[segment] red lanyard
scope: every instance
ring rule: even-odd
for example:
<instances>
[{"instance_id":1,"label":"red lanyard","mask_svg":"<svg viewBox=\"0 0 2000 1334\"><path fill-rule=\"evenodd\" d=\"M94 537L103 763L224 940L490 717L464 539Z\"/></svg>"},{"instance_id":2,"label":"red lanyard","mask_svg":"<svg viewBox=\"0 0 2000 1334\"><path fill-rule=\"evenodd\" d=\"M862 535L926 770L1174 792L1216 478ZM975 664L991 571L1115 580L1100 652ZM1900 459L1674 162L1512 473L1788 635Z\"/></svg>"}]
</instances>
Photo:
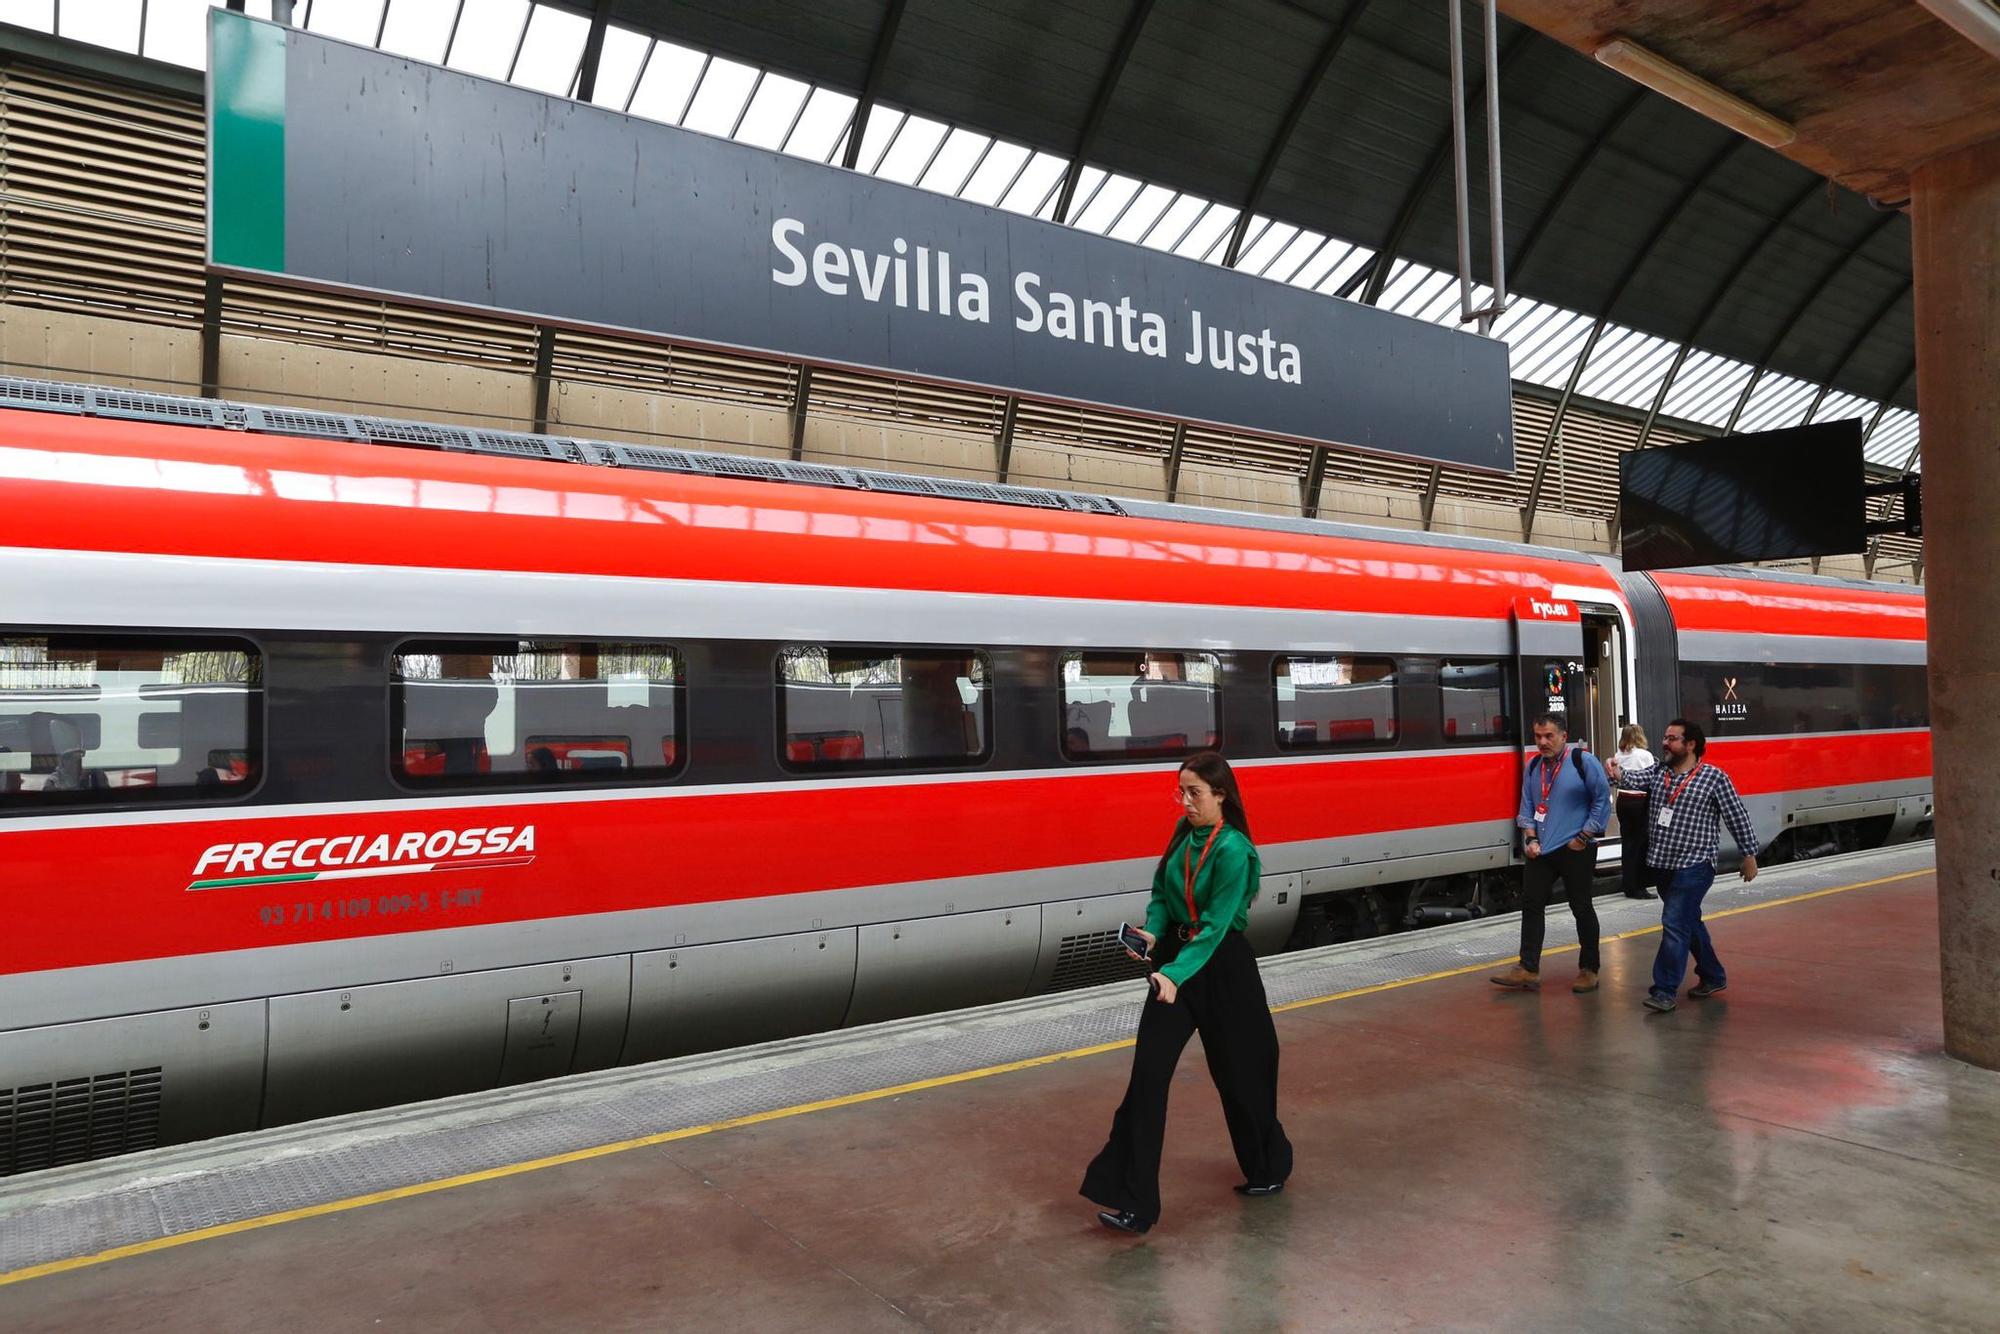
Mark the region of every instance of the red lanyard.
<instances>
[{"instance_id":1,"label":"red lanyard","mask_svg":"<svg viewBox=\"0 0 2000 1334\"><path fill-rule=\"evenodd\" d=\"M1666 793L1665 801L1668 806L1672 806L1680 793L1688 787L1702 766L1699 760L1677 786L1674 782L1670 771L1662 783Z\"/></svg>"},{"instance_id":2,"label":"red lanyard","mask_svg":"<svg viewBox=\"0 0 2000 1334\"><path fill-rule=\"evenodd\" d=\"M1560 770L1560 759L1553 764L1544 756L1542 762L1540 805L1545 809L1557 775ZM1563 756L1567 757L1567 747Z\"/></svg>"},{"instance_id":3,"label":"red lanyard","mask_svg":"<svg viewBox=\"0 0 2000 1334\"><path fill-rule=\"evenodd\" d=\"M1194 883L1209 854L1219 841L1222 825L1219 821L1212 831L1199 860L1194 860L1192 854L1192 835L1184 849L1184 891L1191 925L1198 926L1200 921L1194 898Z\"/></svg>"}]
</instances>

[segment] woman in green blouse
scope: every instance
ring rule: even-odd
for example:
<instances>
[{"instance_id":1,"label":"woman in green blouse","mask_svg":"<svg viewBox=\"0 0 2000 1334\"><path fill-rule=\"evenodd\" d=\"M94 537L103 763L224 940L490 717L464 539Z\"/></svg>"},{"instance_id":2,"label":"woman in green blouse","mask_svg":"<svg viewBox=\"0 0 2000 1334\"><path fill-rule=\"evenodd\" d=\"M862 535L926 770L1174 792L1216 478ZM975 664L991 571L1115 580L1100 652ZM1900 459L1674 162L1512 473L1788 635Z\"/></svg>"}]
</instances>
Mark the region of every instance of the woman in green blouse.
<instances>
[{"instance_id":1,"label":"woman in green blouse","mask_svg":"<svg viewBox=\"0 0 2000 1334\"><path fill-rule=\"evenodd\" d=\"M1154 993L1142 1009L1130 1079L1106 1145L1087 1170L1080 1194L1105 1207L1098 1219L1108 1227L1131 1233L1147 1232L1160 1215L1159 1174L1170 1080L1191 1034L1201 1032L1209 1069L1219 1092L1235 1155L1247 1180L1234 1189L1251 1197L1277 1194L1292 1169L1292 1148L1276 1116L1278 1043L1254 954L1244 935L1249 904L1259 888L1260 865L1233 772L1221 755L1207 750L1188 759L1178 772L1179 796L1184 814L1155 873L1145 927Z\"/></svg>"}]
</instances>

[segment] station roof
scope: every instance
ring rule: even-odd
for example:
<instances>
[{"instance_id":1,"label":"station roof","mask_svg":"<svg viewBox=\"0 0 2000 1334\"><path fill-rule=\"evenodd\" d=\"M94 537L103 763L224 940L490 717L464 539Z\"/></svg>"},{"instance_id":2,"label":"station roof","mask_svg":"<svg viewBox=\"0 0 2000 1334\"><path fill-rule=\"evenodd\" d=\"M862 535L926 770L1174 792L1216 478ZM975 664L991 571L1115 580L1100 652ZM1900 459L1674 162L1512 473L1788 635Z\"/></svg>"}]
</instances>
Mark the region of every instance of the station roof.
<instances>
[{"instance_id":1,"label":"station roof","mask_svg":"<svg viewBox=\"0 0 2000 1334\"><path fill-rule=\"evenodd\" d=\"M611 22L1193 194L1361 244L1379 256L1346 277L1343 295L1380 297L1382 255L1456 272L1445 8L1435 0L1138 0L1065 6L1030 0L609 0ZM1914 408L1910 238L1907 218L1611 72L1556 40L1503 16L1499 32L1506 230L1511 291L1814 385ZM1474 142L1475 255L1484 256L1485 198ZM1468 46L1477 41L1477 9L1468 9Z\"/></svg>"}]
</instances>

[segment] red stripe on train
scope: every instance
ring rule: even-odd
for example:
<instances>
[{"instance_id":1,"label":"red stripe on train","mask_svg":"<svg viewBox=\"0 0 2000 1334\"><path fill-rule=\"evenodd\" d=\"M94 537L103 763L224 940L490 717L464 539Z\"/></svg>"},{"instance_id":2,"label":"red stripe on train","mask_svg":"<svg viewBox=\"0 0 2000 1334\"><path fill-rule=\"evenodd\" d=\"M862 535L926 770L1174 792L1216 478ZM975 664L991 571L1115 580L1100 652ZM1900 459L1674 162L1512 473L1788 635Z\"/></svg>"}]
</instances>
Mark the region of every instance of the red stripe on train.
<instances>
[{"instance_id":1,"label":"red stripe on train","mask_svg":"<svg viewBox=\"0 0 2000 1334\"><path fill-rule=\"evenodd\" d=\"M1921 641L1927 637L1926 603L1922 592L1900 593L1885 590L1785 583L1781 581L1660 572L1653 575L1671 609L1677 630L1849 637Z\"/></svg>"},{"instance_id":2,"label":"red stripe on train","mask_svg":"<svg viewBox=\"0 0 2000 1334\"><path fill-rule=\"evenodd\" d=\"M1615 586L1601 568L1500 551L1475 551L903 496L427 452L0 409L0 509L10 516L8 545L59 550L106 550L186 556L945 591L1208 605L1505 618L1520 593L1546 594L1554 582L1587 585L1615 600Z\"/></svg>"},{"instance_id":3,"label":"red stripe on train","mask_svg":"<svg viewBox=\"0 0 2000 1334\"><path fill-rule=\"evenodd\" d=\"M1154 772L811 789L664 798L481 806L85 829L0 832L10 922L0 974L462 925L520 921L1156 856L1178 812L1171 766ZM1488 753L1246 767L1241 774L1257 838L1274 843L1420 827L1442 819L1440 792L1449 786L1451 821L1511 819L1515 766L1511 755ZM284 873L290 866L229 868L220 856L194 874L203 851L216 844L405 834L535 824L532 867L185 890L194 879ZM362 898L371 904L367 917L342 917L340 908ZM378 905L421 898L424 905L384 916ZM459 889L479 889L476 908L455 901ZM910 914L943 911L943 904L915 901Z\"/></svg>"}]
</instances>

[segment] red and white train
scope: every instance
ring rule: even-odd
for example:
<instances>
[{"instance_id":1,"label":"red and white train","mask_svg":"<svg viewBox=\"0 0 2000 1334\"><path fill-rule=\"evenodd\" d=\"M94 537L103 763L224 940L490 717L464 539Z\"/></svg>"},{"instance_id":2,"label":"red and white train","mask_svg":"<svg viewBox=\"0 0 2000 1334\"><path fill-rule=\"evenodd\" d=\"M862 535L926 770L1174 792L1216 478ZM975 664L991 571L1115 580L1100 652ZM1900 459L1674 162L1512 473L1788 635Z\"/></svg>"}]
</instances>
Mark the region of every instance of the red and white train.
<instances>
[{"instance_id":1,"label":"red and white train","mask_svg":"<svg viewBox=\"0 0 2000 1334\"><path fill-rule=\"evenodd\" d=\"M1266 952L1510 905L1519 862L1513 831L1523 714L1556 704L1600 753L1623 721L1698 718L1779 856L1923 836L1931 813L1923 599L1915 590L1746 570L1626 576L1604 559L1530 546L1047 492L14 381L0 385L0 995L0 1170L1091 983L1125 974L1113 932L1141 912L1145 883L1172 822L1175 758L1213 743L1238 767L1268 878L1250 932Z\"/></svg>"}]
</instances>

